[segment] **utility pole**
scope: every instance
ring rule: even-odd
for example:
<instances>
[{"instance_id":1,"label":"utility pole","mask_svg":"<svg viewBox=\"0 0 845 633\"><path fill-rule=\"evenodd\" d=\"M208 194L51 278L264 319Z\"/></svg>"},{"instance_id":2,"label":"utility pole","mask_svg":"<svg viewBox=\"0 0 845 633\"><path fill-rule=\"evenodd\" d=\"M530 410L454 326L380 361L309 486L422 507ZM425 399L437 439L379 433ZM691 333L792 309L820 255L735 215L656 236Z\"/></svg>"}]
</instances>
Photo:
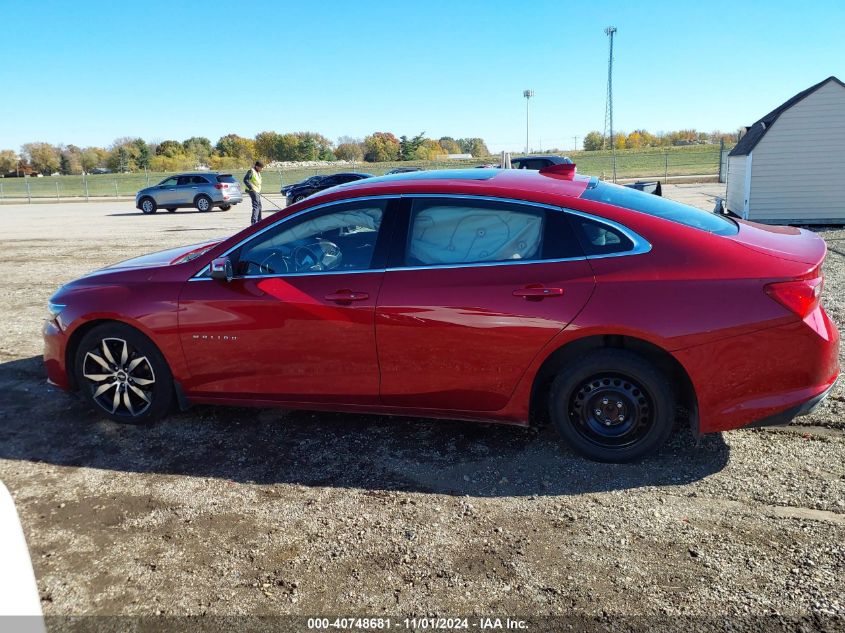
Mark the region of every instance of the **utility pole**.
<instances>
[{"instance_id":1,"label":"utility pole","mask_svg":"<svg viewBox=\"0 0 845 633\"><path fill-rule=\"evenodd\" d=\"M605 129L606 139L608 130L612 153L613 171L613 181L616 181L616 153L613 124L613 104L612 81L613 59L613 48L614 36L618 29L613 26L609 26L603 31L609 37L609 53L608 70L607 93L605 124Z\"/></svg>"},{"instance_id":2,"label":"utility pole","mask_svg":"<svg viewBox=\"0 0 845 633\"><path fill-rule=\"evenodd\" d=\"M525 153L528 154L530 153L530 100L534 95L534 91L529 89L523 90L523 95L526 100L526 140Z\"/></svg>"},{"instance_id":3,"label":"utility pole","mask_svg":"<svg viewBox=\"0 0 845 633\"><path fill-rule=\"evenodd\" d=\"M574 140L573 149L575 151L579 150L578 149L578 136L573 136L573 142Z\"/></svg>"}]
</instances>

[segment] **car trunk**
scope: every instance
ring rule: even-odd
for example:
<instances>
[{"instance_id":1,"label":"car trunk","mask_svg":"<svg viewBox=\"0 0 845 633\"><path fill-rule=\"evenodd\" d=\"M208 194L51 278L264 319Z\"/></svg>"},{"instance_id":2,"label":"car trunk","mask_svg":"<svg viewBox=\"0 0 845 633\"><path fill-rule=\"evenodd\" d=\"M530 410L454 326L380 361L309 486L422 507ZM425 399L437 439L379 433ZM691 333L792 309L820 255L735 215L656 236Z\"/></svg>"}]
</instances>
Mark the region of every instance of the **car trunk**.
<instances>
[{"instance_id":1,"label":"car trunk","mask_svg":"<svg viewBox=\"0 0 845 633\"><path fill-rule=\"evenodd\" d=\"M825 241L818 235L808 230L787 226L773 226L744 221L737 221L739 228L739 233L728 238L754 251L787 260L817 266L821 264L825 258L827 247Z\"/></svg>"}]
</instances>

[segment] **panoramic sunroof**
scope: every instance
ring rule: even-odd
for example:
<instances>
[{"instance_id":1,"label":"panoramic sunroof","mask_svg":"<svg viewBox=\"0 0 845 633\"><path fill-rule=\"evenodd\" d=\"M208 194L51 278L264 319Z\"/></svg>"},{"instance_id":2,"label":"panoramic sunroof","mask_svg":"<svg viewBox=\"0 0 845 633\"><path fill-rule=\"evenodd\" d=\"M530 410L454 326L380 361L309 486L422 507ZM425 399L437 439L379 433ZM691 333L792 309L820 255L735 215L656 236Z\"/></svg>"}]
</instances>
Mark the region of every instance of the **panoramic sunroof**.
<instances>
[{"instance_id":1,"label":"panoramic sunroof","mask_svg":"<svg viewBox=\"0 0 845 633\"><path fill-rule=\"evenodd\" d=\"M375 177L360 181L369 184L380 182L389 182L405 180L473 180L478 181L491 179L497 174L497 170L472 168L473 169L453 169L409 172Z\"/></svg>"}]
</instances>

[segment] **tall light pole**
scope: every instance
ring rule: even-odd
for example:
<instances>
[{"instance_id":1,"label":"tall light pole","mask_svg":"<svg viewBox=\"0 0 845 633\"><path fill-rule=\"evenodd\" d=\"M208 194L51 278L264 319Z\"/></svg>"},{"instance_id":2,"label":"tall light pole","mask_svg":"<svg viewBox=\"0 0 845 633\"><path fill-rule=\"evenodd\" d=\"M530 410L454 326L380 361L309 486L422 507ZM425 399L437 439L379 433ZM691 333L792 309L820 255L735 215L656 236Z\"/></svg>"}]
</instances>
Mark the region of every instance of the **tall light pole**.
<instances>
[{"instance_id":1,"label":"tall light pole","mask_svg":"<svg viewBox=\"0 0 845 633\"><path fill-rule=\"evenodd\" d=\"M616 168L615 145L613 122L613 103L612 82L613 60L613 46L614 36L617 31L617 27L609 26L603 31L609 37L609 52L606 109L605 124L605 134L606 136L609 128L609 135L613 159L613 181L616 182Z\"/></svg>"},{"instance_id":2,"label":"tall light pole","mask_svg":"<svg viewBox=\"0 0 845 633\"><path fill-rule=\"evenodd\" d=\"M526 100L526 143L525 150L526 154L530 154L530 100L534 95L534 91L529 89L523 90L523 95Z\"/></svg>"}]
</instances>

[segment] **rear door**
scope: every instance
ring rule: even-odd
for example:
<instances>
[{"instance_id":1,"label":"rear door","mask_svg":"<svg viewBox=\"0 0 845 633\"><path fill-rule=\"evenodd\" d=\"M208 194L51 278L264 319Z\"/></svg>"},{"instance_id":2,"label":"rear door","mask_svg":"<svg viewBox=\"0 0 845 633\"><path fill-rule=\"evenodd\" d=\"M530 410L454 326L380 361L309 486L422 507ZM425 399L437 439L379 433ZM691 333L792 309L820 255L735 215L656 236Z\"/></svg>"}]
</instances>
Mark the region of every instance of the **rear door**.
<instances>
[{"instance_id":1,"label":"rear door","mask_svg":"<svg viewBox=\"0 0 845 633\"><path fill-rule=\"evenodd\" d=\"M560 210L513 201L496 201L478 198L418 197L405 201L402 221L398 223L389 268L386 272L376 312L376 335L381 371L381 400L386 405L473 411L495 411L504 407L532 359L549 340L570 322L588 301L595 283L593 273L571 231L566 215Z\"/></svg>"}]
</instances>

